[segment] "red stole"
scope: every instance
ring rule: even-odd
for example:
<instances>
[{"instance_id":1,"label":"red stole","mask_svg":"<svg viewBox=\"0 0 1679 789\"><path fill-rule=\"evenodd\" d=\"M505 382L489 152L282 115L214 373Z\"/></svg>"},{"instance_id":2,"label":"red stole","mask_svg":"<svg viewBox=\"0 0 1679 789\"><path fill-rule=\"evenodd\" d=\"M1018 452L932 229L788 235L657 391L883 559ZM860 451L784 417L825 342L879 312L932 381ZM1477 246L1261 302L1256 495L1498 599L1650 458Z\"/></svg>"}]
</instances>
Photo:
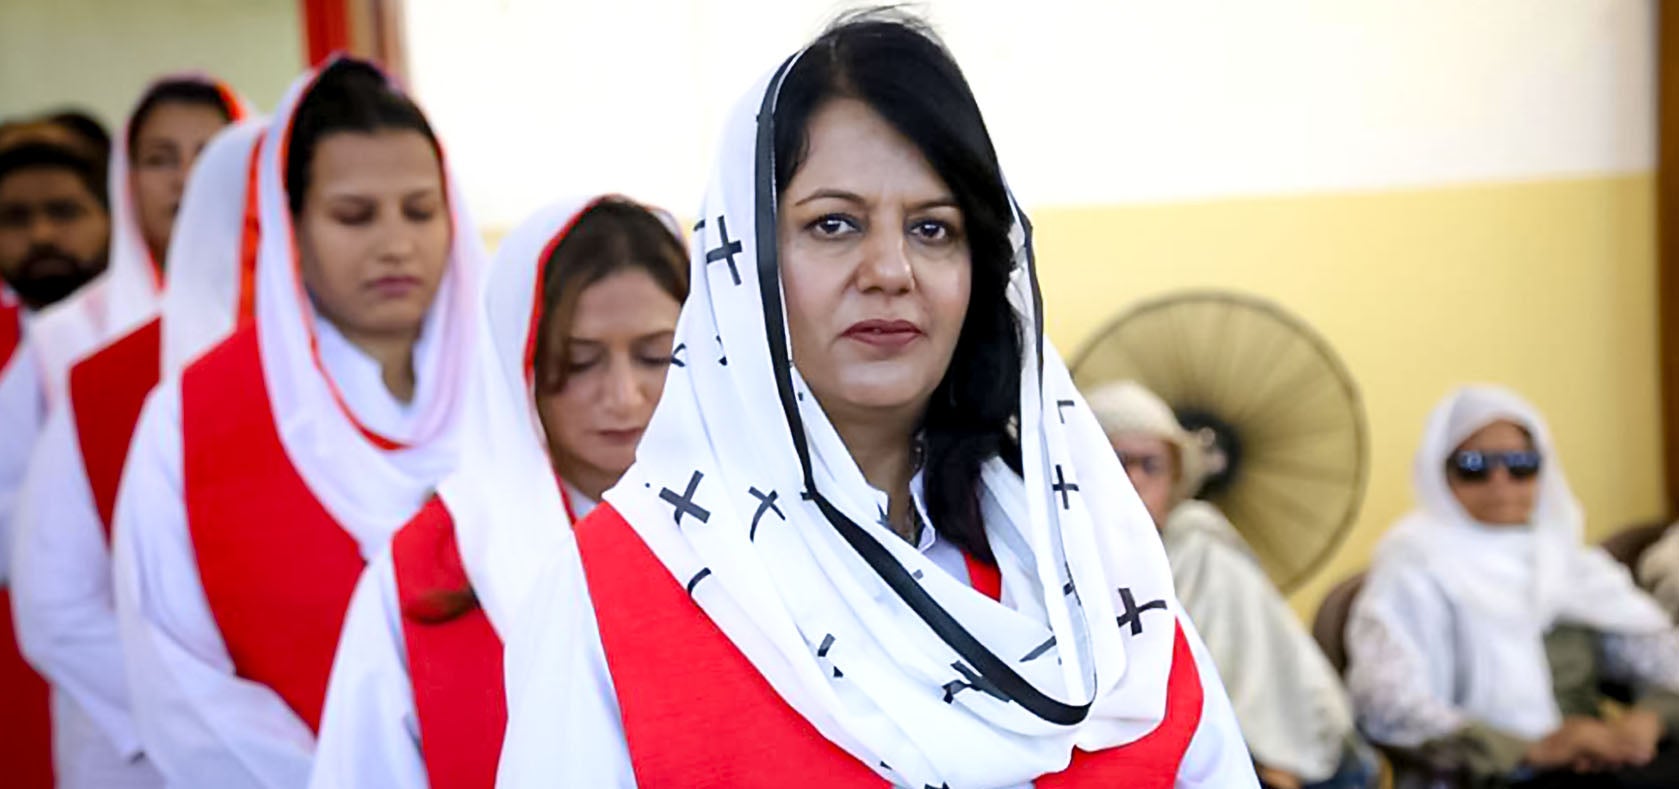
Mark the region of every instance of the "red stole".
<instances>
[{"instance_id":1,"label":"red stole","mask_svg":"<svg viewBox=\"0 0 1679 789\"><path fill-rule=\"evenodd\" d=\"M49 789L53 785L49 693L48 686L24 660L16 645L9 594L4 586L0 586L0 696L4 713L0 718L0 765L6 765L9 784L24 789ZM18 303L0 294L0 371L5 369L21 342L22 312Z\"/></svg>"},{"instance_id":2,"label":"red stole","mask_svg":"<svg viewBox=\"0 0 1679 789\"><path fill-rule=\"evenodd\" d=\"M444 504L435 496L393 537L392 554L410 682L420 729L421 747L431 788L438 789L493 788L507 717L503 680L502 643L481 607L475 605L469 612L441 620L438 594L463 593L471 588L456 542L453 522Z\"/></svg>"},{"instance_id":3,"label":"red stole","mask_svg":"<svg viewBox=\"0 0 1679 789\"><path fill-rule=\"evenodd\" d=\"M617 698L636 780L642 786L819 787L884 787L881 777L824 737L785 702L710 619L613 508L604 503L574 530ZM1174 651L1165 719L1153 732L1126 746L1093 753L1076 751L1066 771L1037 779L1037 787L1106 786L1169 789L1200 720L1203 698L1196 665L1180 626Z\"/></svg>"},{"instance_id":4,"label":"red stole","mask_svg":"<svg viewBox=\"0 0 1679 789\"><path fill-rule=\"evenodd\" d=\"M4 294L0 294L0 371L5 368L21 341L22 329L22 311L20 305L14 302L9 303Z\"/></svg>"},{"instance_id":5,"label":"red stole","mask_svg":"<svg viewBox=\"0 0 1679 789\"><path fill-rule=\"evenodd\" d=\"M183 476L187 521L206 598L239 676L271 687L312 730L318 730L329 673L346 609L364 564L356 540L324 509L290 462L277 431L263 375L255 326L246 326L187 368L182 379Z\"/></svg>"},{"instance_id":6,"label":"red stole","mask_svg":"<svg viewBox=\"0 0 1679 789\"><path fill-rule=\"evenodd\" d=\"M69 376L69 393L82 462L108 544L112 527L114 506L131 439L146 398L160 377L161 319L154 319L72 366Z\"/></svg>"},{"instance_id":7,"label":"red stole","mask_svg":"<svg viewBox=\"0 0 1679 789\"><path fill-rule=\"evenodd\" d=\"M49 789L53 786L50 694L48 685L24 660L16 645L9 592L0 585L0 700L0 765L4 765L6 785L20 789Z\"/></svg>"}]
</instances>

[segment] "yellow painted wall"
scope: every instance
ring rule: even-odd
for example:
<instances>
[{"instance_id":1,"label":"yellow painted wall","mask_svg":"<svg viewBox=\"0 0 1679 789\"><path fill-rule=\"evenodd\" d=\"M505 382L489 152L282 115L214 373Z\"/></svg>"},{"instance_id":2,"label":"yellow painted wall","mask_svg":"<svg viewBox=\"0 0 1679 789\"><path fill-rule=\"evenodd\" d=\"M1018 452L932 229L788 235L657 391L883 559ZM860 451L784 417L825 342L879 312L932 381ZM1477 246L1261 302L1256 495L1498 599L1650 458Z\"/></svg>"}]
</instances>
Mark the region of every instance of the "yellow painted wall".
<instances>
[{"instance_id":1,"label":"yellow painted wall","mask_svg":"<svg viewBox=\"0 0 1679 789\"><path fill-rule=\"evenodd\" d=\"M1368 411L1371 474L1361 517L1335 558L1293 597L1296 610L1308 617L1332 582L1364 566L1380 533L1410 506L1409 468L1427 412L1452 385L1483 380L1509 385L1527 395L1550 419L1570 481L1588 513L1589 537L1598 538L1630 522L1662 516L1657 374L1653 178L1643 175L1403 191L1259 198L1184 204L1045 209L1035 212L1048 333L1068 357L1109 319L1136 301L1188 286L1238 289L1271 298L1315 326L1339 352L1361 388Z\"/></svg>"},{"instance_id":2,"label":"yellow painted wall","mask_svg":"<svg viewBox=\"0 0 1679 789\"><path fill-rule=\"evenodd\" d=\"M149 81L162 74L179 70L203 70L223 78L266 113L302 68L303 49L297 0L0 0L0 119L73 105L91 110L115 130Z\"/></svg>"}]
</instances>

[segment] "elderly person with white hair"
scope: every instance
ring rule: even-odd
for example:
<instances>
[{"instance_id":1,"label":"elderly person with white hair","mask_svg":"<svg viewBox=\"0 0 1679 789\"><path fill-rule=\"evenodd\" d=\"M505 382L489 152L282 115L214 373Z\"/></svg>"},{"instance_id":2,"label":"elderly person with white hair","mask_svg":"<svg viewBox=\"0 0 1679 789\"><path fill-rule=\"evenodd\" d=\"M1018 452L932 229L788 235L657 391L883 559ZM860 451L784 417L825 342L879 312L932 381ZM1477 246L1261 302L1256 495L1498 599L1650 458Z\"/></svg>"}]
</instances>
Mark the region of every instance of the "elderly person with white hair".
<instances>
[{"instance_id":1,"label":"elderly person with white hair","mask_svg":"<svg viewBox=\"0 0 1679 789\"><path fill-rule=\"evenodd\" d=\"M1210 503L1191 498L1205 477L1206 459L1200 440L1182 427L1170 408L1159 397L1135 382L1123 381L1089 392L1088 402L1124 466L1131 481L1161 531L1174 582L1184 606L1204 638L1231 696L1240 726L1266 785L1274 787L1359 787L1373 785L1374 774L1361 755L1349 701L1333 669L1224 515Z\"/></svg>"}]
</instances>

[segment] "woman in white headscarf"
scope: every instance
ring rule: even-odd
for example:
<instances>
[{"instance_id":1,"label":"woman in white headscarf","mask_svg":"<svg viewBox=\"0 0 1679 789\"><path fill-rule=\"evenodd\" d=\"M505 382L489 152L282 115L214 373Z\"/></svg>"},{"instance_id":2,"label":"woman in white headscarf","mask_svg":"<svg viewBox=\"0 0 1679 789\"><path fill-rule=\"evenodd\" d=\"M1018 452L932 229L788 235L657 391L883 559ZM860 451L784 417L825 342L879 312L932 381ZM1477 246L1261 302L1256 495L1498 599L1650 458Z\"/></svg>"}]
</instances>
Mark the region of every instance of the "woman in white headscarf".
<instances>
[{"instance_id":1,"label":"woman in white headscarf","mask_svg":"<svg viewBox=\"0 0 1679 789\"><path fill-rule=\"evenodd\" d=\"M675 366L634 464L548 567L507 636L509 722L499 786L1061 786L1255 786L1253 771L1215 671L1178 606L1154 529L1041 328L1028 225L1010 199L976 103L950 54L915 20L879 11L843 20L757 85L731 115L691 256L693 288L678 325ZM511 498L498 517L558 520L564 515Z\"/></svg>"},{"instance_id":2,"label":"woman in white headscarf","mask_svg":"<svg viewBox=\"0 0 1679 789\"><path fill-rule=\"evenodd\" d=\"M456 464L466 373L470 370L482 253L475 228L451 188L441 149L422 112L371 64L339 58L295 82L262 139L257 174L260 231L253 321L189 365L150 397L136 433L117 503L114 581L131 693L143 746L172 785L302 787L308 778L328 673L346 608L360 571Z\"/></svg>"},{"instance_id":3,"label":"woman in white headscarf","mask_svg":"<svg viewBox=\"0 0 1679 789\"><path fill-rule=\"evenodd\" d=\"M255 238L248 238L247 195L254 146L264 127L258 120L238 123L212 141L195 167L170 244L162 321L155 319L76 364L70 372L70 403L51 414L37 445L17 517L12 584L19 642L25 654L55 688L54 745L59 786L161 785L161 777L144 757L131 715L112 590L109 540L112 510L129 440L147 394L160 378L178 371L188 335L173 324L183 316L198 322L219 314L230 328L237 308L237 287L245 251L254 249ZM220 288L223 298L184 298L196 287L202 297ZM173 337L176 353L166 350L163 336ZM190 341L201 346L215 339L206 335Z\"/></svg>"},{"instance_id":4,"label":"woman in white headscarf","mask_svg":"<svg viewBox=\"0 0 1679 789\"><path fill-rule=\"evenodd\" d=\"M391 550L375 559L357 587L333 668L311 787L493 787L506 718L499 630L533 579L553 539L569 539L570 523L592 511L601 494L627 469L664 386L678 314L688 286L683 243L663 215L617 196L563 201L541 211L504 239L486 281L481 338L462 468L439 486L439 496L393 538ZM568 518L550 523L493 523L486 495L500 492L494 481L511 457L541 468L544 446L554 471L519 495L542 500Z\"/></svg>"},{"instance_id":5,"label":"woman in white headscarf","mask_svg":"<svg viewBox=\"0 0 1679 789\"><path fill-rule=\"evenodd\" d=\"M104 273L43 313L30 329L29 345L40 360L50 408L65 398L69 368L85 355L154 319L163 291L166 258L175 219L192 165L210 139L227 125L249 114L244 102L228 86L212 78L188 73L163 77L146 90L112 148L108 172L111 221L110 249Z\"/></svg>"},{"instance_id":6,"label":"woman in white headscarf","mask_svg":"<svg viewBox=\"0 0 1679 789\"><path fill-rule=\"evenodd\" d=\"M1659 746L1679 722L1679 634L1652 599L1637 588L1627 570L1600 549L1582 544L1583 515L1568 486L1546 423L1531 405L1502 387L1469 386L1450 394L1431 414L1414 467L1417 509L1397 523L1379 546L1367 581L1353 608L1347 630L1348 684L1361 727L1375 742L1413 752L1427 762L1465 771L1481 785L1665 787L1679 782L1675 749ZM1601 720L1600 677L1629 681L1642 691L1635 705L1619 717Z\"/></svg>"},{"instance_id":7,"label":"woman in white headscarf","mask_svg":"<svg viewBox=\"0 0 1679 789\"><path fill-rule=\"evenodd\" d=\"M1182 427L1168 405L1135 381L1123 381L1104 386L1088 395L1089 405L1161 533L1178 597L1201 633L1225 683L1264 784L1273 787L1363 787L1376 779L1371 766L1361 763L1350 704L1338 676L1264 572L1238 532L1214 505L1190 498L1204 478L1205 457L1201 442Z\"/></svg>"}]
</instances>

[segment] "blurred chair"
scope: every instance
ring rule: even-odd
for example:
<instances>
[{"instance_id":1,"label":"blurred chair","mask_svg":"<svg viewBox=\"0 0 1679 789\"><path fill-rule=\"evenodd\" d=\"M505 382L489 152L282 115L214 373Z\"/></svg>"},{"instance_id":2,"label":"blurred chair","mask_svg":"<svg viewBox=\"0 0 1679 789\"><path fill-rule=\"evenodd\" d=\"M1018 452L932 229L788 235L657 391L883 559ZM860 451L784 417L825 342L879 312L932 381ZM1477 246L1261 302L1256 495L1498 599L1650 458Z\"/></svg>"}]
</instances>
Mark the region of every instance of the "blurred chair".
<instances>
[{"instance_id":1,"label":"blurred chair","mask_svg":"<svg viewBox=\"0 0 1679 789\"><path fill-rule=\"evenodd\" d=\"M1644 551L1662 537L1669 525L1669 521L1644 524L1627 527L1605 539L1599 545L1614 558L1626 566L1636 574L1637 564Z\"/></svg>"},{"instance_id":2,"label":"blurred chair","mask_svg":"<svg viewBox=\"0 0 1679 789\"><path fill-rule=\"evenodd\" d=\"M1344 674L1347 666L1345 632L1351 609L1365 582L1366 572L1360 571L1336 584L1326 595L1314 617L1312 633L1320 648L1338 673ZM1460 771L1449 765L1430 763L1411 750L1376 745L1392 770L1392 789L1455 789L1469 785Z\"/></svg>"}]
</instances>

